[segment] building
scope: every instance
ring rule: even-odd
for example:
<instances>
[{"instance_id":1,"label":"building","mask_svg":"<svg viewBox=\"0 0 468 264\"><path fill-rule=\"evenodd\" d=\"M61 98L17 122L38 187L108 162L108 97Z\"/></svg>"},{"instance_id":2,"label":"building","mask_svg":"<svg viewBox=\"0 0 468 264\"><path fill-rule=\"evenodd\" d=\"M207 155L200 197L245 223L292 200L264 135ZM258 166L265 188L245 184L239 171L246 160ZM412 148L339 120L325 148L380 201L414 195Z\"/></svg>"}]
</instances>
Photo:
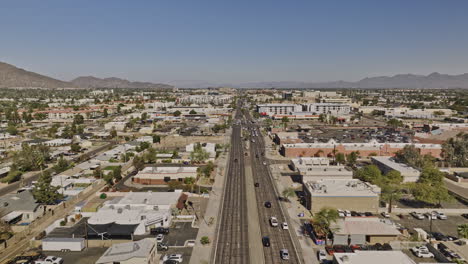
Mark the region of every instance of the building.
<instances>
[{"instance_id":1,"label":"building","mask_svg":"<svg viewBox=\"0 0 468 264\"><path fill-rule=\"evenodd\" d=\"M408 145L414 145L416 149L418 149L421 155L428 154L436 158L441 158L442 147L440 144L402 143L388 143L390 142L380 143L375 139L365 143L337 143L335 140L331 139L325 143L306 143L284 144L281 147L280 152L284 157L333 157L335 151L337 153L349 154L353 152L359 151L359 155L363 157L374 156L393 156L397 151L401 150Z\"/></svg>"},{"instance_id":2,"label":"building","mask_svg":"<svg viewBox=\"0 0 468 264\"><path fill-rule=\"evenodd\" d=\"M109 122L104 125L104 129L108 131L115 129L117 131L124 131L126 126L127 122L121 121L112 121L114 122Z\"/></svg>"},{"instance_id":3,"label":"building","mask_svg":"<svg viewBox=\"0 0 468 264\"><path fill-rule=\"evenodd\" d=\"M216 156L216 144L214 143L201 143L200 146L201 144L202 149L209 153L209 158L215 158ZM186 146L186 152L193 152L196 144L200 144L199 143L192 143Z\"/></svg>"},{"instance_id":4,"label":"building","mask_svg":"<svg viewBox=\"0 0 468 264\"><path fill-rule=\"evenodd\" d=\"M257 105L257 112L261 114L262 115L270 116L277 115L285 115L289 114L293 112L302 112L302 105L294 104L260 104L262 105Z\"/></svg>"},{"instance_id":5,"label":"building","mask_svg":"<svg viewBox=\"0 0 468 264\"><path fill-rule=\"evenodd\" d=\"M351 111L351 106L347 104L326 103L315 103L307 105L307 111L312 113L321 114L328 114L340 116L341 115L346 115L350 113Z\"/></svg>"},{"instance_id":6,"label":"building","mask_svg":"<svg viewBox=\"0 0 468 264\"><path fill-rule=\"evenodd\" d=\"M167 184L169 181L174 180L182 181L186 178L190 177L197 178L197 167L182 167L178 166L176 167L147 167L142 170L135 175L132 179L134 183L137 183L147 185L156 185Z\"/></svg>"},{"instance_id":7,"label":"building","mask_svg":"<svg viewBox=\"0 0 468 264\"><path fill-rule=\"evenodd\" d=\"M45 206L37 203L32 194L28 189L19 193L13 194L8 194L0 197L0 218L4 221L10 224L15 224L20 222L25 223L30 223L43 214L45 210Z\"/></svg>"},{"instance_id":8,"label":"building","mask_svg":"<svg viewBox=\"0 0 468 264\"><path fill-rule=\"evenodd\" d=\"M113 264L117 263L124 264L154 264L159 263L159 257L157 251L156 242L154 238L146 238L138 241L134 241L126 243L122 243L114 244L104 252L104 253L96 262L96 264Z\"/></svg>"},{"instance_id":9,"label":"building","mask_svg":"<svg viewBox=\"0 0 468 264\"><path fill-rule=\"evenodd\" d=\"M400 232L392 221L388 219L383 219L376 217L346 217L339 220L331 225L331 229L333 233L333 244L338 245L355 245L383 243L388 243L397 239L401 234Z\"/></svg>"},{"instance_id":10,"label":"building","mask_svg":"<svg viewBox=\"0 0 468 264\"><path fill-rule=\"evenodd\" d=\"M277 144L279 145L284 144L296 143L300 143L304 142L299 137L299 133L297 132L278 132L274 134L273 141Z\"/></svg>"},{"instance_id":11,"label":"building","mask_svg":"<svg viewBox=\"0 0 468 264\"><path fill-rule=\"evenodd\" d=\"M410 257L401 251L356 251L353 253L334 253L333 258L333 264L373 264L377 263L382 264L417 264L417 262L413 261Z\"/></svg>"},{"instance_id":12,"label":"building","mask_svg":"<svg viewBox=\"0 0 468 264\"><path fill-rule=\"evenodd\" d=\"M320 179L322 180L304 182L303 188L305 195L305 207L315 213L324 207L331 207L339 209L366 212L370 212L377 213L379 206L379 197L381 190L378 186L355 179Z\"/></svg>"},{"instance_id":13,"label":"building","mask_svg":"<svg viewBox=\"0 0 468 264\"><path fill-rule=\"evenodd\" d=\"M352 171L347 169L345 166L335 165L329 165L329 158L311 157L302 157L300 158L291 159L291 163L290 165L291 169L300 174L302 178L302 182L317 181L323 179L352 179L353 175Z\"/></svg>"},{"instance_id":14,"label":"building","mask_svg":"<svg viewBox=\"0 0 468 264\"><path fill-rule=\"evenodd\" d=\"M149 232L151 228L163 226L166 227L170 225L172 216L171 208L183 208L183 200L187 199L186 195L180 192L158 192L154 193L150 191L148 192L131 192L127 193L122 197L118 197L104 203L103 207L100 209L88 219L88 236L96 238L124 238L128 239L133 237L133 235L143 235Z\"/></svg>"},{"instance_id":15,"label":"building","mask_svg":"<svg viewBox=\"0 0 468 264\"><path fill-rule=\"evenodd\" d=\"M393 157L387 156L374 156L376 157L371 157L372 162L385 174L393 170L400 172L403 177L403 182L415 182L419 179L420 173L420 171L406 164L402 163L396 162Z\"/></svg>"}]
</instances>

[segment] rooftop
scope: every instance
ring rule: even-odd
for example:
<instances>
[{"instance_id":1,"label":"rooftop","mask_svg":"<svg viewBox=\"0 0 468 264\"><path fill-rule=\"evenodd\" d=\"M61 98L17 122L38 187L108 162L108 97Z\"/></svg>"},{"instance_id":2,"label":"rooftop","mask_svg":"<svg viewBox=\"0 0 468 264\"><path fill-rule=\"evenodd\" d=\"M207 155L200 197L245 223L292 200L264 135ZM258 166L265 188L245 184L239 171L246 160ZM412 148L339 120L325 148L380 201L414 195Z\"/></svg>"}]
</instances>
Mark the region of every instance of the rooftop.
<instances>
[{"instance_id":1,"label":"rooftop","mask_svg":"<svg viewBox=\"0 0 468 264\"><path fill-rule=\"evenodd\" d=\"M318 181L306 182L305 185L311 193L313 197L374 197L380 194L381 190L378 186L355 179L322 179Z\"/></svg>"},{"instance_id":2,"label":"rooftop","mask_svg":"<svg viewBox=\"0 0 468 264\"><path fill-rule=\"evenodd\" d=\"M396 264L394 263L403 264L417 264L414 261L401 251L357 251L353 253L335 253L334 258L337 264L372 264L376 263L383 264Z\"/></svg>"},{"instance_id":3,"label":"rooftop","mask_svg":"<svg viewBox=\"0 0 468 264\"><path fill-rule=\"evenodd\" d=\"M155 245L155 240L153 239L147 238L142 240L126 243L121 243L112 245L99 259L95 264L121 262L135 258L149 258L151 252Z\"/></svg>"},{"instance_id":4,"label":"rooftop","mask_svg":"<svg viewBox=\"0 0 468 264\"><path fill-rule=\"evenodd\" d=\"M335 234L352 235L401 235L397 228L391 220L374 217L347 217L343 219L340 219L333 225L336 229Z\"/></svg>"},{"instance_id":5,"label":"rooftop","mask_svg":"<svg viewBox=\"0 0 468 264\"><path fill-rule=\"evenodd\" d=\"M392 157L388 156L374 156L376 157L372 157L371 159L383 164L388 167L400 172L413 173L419 173L419 171L412 167L408 165L403 163L399 163L395 161Z\"/></svg>"}]
</instances>

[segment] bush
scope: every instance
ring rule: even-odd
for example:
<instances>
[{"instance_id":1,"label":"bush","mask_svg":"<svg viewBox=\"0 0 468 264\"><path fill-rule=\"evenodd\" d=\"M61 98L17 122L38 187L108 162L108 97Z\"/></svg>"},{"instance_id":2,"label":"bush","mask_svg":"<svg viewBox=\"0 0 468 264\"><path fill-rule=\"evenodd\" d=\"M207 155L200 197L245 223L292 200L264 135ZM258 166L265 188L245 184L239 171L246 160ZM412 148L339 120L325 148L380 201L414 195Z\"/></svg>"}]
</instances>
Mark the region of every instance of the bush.
<instances>
[{"instance_id":1,"label":"bush","mask_svg":"<svg viewBox=\"0 0 468 264\"><path fill-rule=\"evenodd\" d=\"M65 226L66 224L66 223L63 219L60 223L60 226Z\"/></svg>"},{"instance_id":2,"label":"bush","mask_svg":"<svg viewBox=\"0 0 468 264\"><path fill-rule=\"evenodd\" d=\"M103 193L100 195L100 199L106 199L107 198L107 194Z\"/></svg>"},{"instance_id":3,"label":"bush","mask_svg":"<svg viewBox=\"0 0 468 264\"><path fill-rule=\"evenodd\" d=\"M201 244L204 245L208 244L210 243L210 239L206 236L203 236L200 240Z\"/></svg>"},{"instance_id":4,"label":"bush","mask_svg":"<svg viewBox=\"0 0 468 264\"><path fill-rule=\"evenodd\" d=\"M9 172L8 175L1 179L0 182L5 183L10 183L15 182L21 179L22 172L15 170L13 170Z\"/></svg>"}]
</instances>

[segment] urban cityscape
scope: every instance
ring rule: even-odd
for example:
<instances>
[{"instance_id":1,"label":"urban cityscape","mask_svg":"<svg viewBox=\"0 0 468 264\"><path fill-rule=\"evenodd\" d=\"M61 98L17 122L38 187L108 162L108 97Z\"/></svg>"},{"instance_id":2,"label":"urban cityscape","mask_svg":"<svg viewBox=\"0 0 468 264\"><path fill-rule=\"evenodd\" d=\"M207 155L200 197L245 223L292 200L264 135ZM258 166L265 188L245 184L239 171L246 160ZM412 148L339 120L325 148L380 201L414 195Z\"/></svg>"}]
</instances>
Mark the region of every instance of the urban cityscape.
<instances>
[{"instance_id":1,"label":"urban cityscape","mask_svg":"<svg viewBox=\"0 0 468 264\"><path fill-rule=\"evenodd\" d=\"M385 264L468 263L468 72L468 37L455 30L466 29L468 4L462 2L422 1L385 3L388 14L368 0L355 5L338 1L298 1L297 6L287 2L255 3L193 3L181 0L179 4L145 1L140 4L108 1L74 4L51 0L51 8L30 2L31 10L22 3L6 3L0 12L1 23L13 17L26 18L7 30L0 65L0 264L265 264L276 263L313 264ZM389 39L362 39L358 36L386 25L396 38L418 31L427 44L422 50L439 50L432 58L414 47L421 39L412 35L402 56L399 45L387 46ZM321 52L337 52L351 55L322 61ZM394 15L402 21L414 17L421 21L412 25L389 22ZM357 30L355 42L342 32L342 27ZM332 14L344 15L328 25L321 20ZM353 45L370 41L380 47L357 48ZM299 37L309 29L318 34L313 38ZM432 25L435 15L448 30ZM374 48L386 54L374 60ZM333 42L334 38L351 43L347 46ZM316 53L302 44L318 45ZM279 43L268 43L273 36L280 36ZM362 61L350 59L360 53ZM310 12L320 17L302 17ZM381 20L371 12L381 12ZM241 36L247 44L234 40Z\"/></svg>"}]
</instances>

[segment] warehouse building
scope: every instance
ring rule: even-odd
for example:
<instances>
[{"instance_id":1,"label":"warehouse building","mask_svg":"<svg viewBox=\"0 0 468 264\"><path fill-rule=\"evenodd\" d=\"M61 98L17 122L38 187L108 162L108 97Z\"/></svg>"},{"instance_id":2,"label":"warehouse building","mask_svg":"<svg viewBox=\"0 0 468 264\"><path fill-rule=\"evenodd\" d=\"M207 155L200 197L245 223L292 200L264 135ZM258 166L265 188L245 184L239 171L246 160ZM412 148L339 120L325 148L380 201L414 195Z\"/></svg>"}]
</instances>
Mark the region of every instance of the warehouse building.
<instances>
[{"instance_id":1,"label":"warehouse building","mask_svg":"<svg viewBox=\"0 0 468 264\"><path fill-rule=\"evenodd\" d=\"M333 244L338 245L355 245L383 243L388 243L397 239L401 234L400 232L392 221L387 219L382 219L375 217L345 217L347 218L340 219L332 225L333 237Z\"/></svg>"},{"instance_id":2,"label":"warehouse building","mask_svg":"<svg viewBox=\"0 0 468 264\"><path fill-rule=\"evenodd\" d=\"M415 182L419 179L420 173L420 171L406 164L402 163L396 162L393 157L387 156L377 156L371 158L372 162L385 174L393 170L400 172L403 177L403 182Z\"/></svg>"},{"instance_id":3,"label":"warehouse building","mask_svg":"<svg viewBox=\"0 0 468 264\"><path fill-rule=\"evenodd\" d=\"M175 167L147 167L142 170L135 175L132 179L134 183L137 183L147 185L158 185L167 184L169 181L174 180L182 181L186 178L192 177L195 178L197 177L197 167L183 167L177 166Z\"/></svg>"}]
</instances>

